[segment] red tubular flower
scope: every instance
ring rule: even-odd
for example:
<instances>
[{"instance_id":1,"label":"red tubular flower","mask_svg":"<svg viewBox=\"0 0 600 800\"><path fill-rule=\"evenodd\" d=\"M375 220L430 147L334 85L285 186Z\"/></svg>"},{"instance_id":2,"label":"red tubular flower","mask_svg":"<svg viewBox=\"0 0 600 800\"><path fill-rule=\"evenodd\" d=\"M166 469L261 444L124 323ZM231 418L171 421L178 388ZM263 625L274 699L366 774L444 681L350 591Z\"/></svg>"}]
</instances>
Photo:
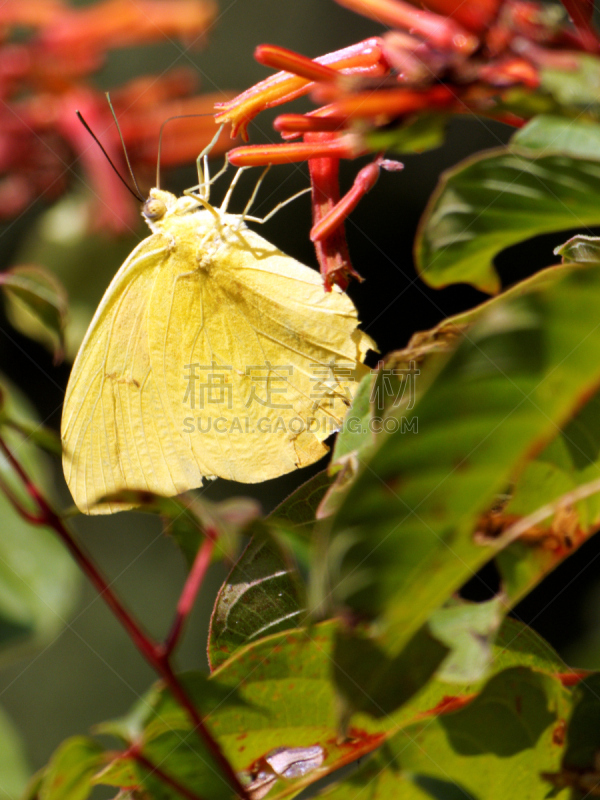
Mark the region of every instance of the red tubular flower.
<instances>
[{"instance_id":1,"label":"red tubular flower","mask_svg":"<svg viewBox=\"0 0 600 800\"><path fill-rule=\"evenodd\" d=\"M218 124L231 123L233 137L239 133L247 141L247 125L261 111L284 103L306 94L315 86L314 81L292 74L297 62L290 52L280 48L280 63L285 62L289 65L287 71L278 73L260 82L230 101L216 104L217 112L215 119ZM314 60L317 65L325 65L345 74L352 74L358 72L375 76L384 74L389 70L382 55L381 39L374 37ZM260 61L263 56L258 48Z\"/></svg>"},{"instance_id":2,"label":"red tubular flower","mask_svg":"<svg viewBox=\"0 0 600 800\"><path fill-rule=\"evenodd\" d=\"M243 146L231 151L229 155L229 162L236 166L255 166L269 164L291 163L314 158L345 158L352 159L367 152L365 148L361 150L359 138L348 134L342 137L332 136L314 138L310 137L303 143L250 146Z\"/></svg>"},{"instance_id":3,"label":"red tubular flower","mask_svg":"<svg viewBox=\"0 0 600 800\"><path fill-rule=\"evenodd\" d=\"M341 116L334 116L329 113L331 106L327 110L323 109L304 115L300 114L283 114L278 116L274 123L274 128L282 134L282 138L287 139L297 138L301 134L309 132L334 132L342 129L347 120Z\"/></svg>"},{"instance_id":4,"label":"red tubular flower","mask_svg":"<svg viewBox=\"0 0 600 800\"><path fill-rule=\"evenodd\" d=\"M203 34L216 15L217 7L213 0L204 0L200 3L193 0L137 0L135 4L124 0L104 0L82 8L65 8L51 23L40 30L40 43L45 48L65 53L80 48L90 48L104 53L108 43L111 48L129 46L155 42L160 37L167 36L180 39L183 43L189 45L202 40Z\"/></svg>"},{"instance_id":5,"label":"red tubular flower","mask_svg":"<svg viewBox=\"0 0 600 800\"><path fill-rule=\"evenodd\" d=\"M326 291L331 291L333 285L336 284L345 290L351 277L362 280L361 276L352 267L342 218L334 228L315 242L315 249ZM312 190L313 227L318 226L331 212L339 200L339 159L328 157L313 157L308 161ZM312 144L322 147L325 143L334 141L334 135L326 133L307 133L304 138L307 145Z\"/></svg>"},{"instance_id":6,"label":"red tubular flower","mask_svg":"<svg viewBox=\"0 0 600 800\"><path fill-rule=\"evenodd\" d=\"M548 65L569 69L577 67L571 50L600 50L592 21L591 0L563 0L577 27L565 26L538 0L335 0L338 4L392 27L384 34L314 60L270 44L256 48L257 61L280 70L227 103L218 104L217 122L228 122L247 139L247 125L259 111L281 104L308 92L320 107L307 114L282 114L273 124L286 141L303 137L302 142L240 147L229 152L230 162L239 165L260 165L308 160L313 190L313 239L327 289L335 282L344 287L354 273L349 260L342 223L373 183L383 162L380 158L360 171L351 190L341 200L337 186L338 159L353 159L378 147L379 137L371 135L384 127L387 138L394 144L394 131L412 122L419 113L450 115L471 112L518 127L526 122L526 105L512 100L506 90L519 85L532 92L540 85L540 67Z\"/></svg>"},{"instance_id":7,"label":"red tubular flower","mask_svg":"<svg viewBox=\"0 0 600 800\"><path fill-rule=\"evenodd\" d=\"M476 37L451 17L443 16L418 9L402 0L335 0L338 4L364 15L395 28L404 28L429 40L434 46L444 50L456 51L467 55L473 52L480 43Z\"/></svg>"},{"instance_id":8,"label":"red tubular flower","mask_svg":"<svg viewBox=\"0 0 600 800\"><path fill-rule=\"evenodd\" d=\"M78 108L100 138L116 164L126 173L121 145L104 94L93 87L89 79L102 66L110 49L160 40L166 34L189 43L200 42L216 12L215 0L105 0L77 9L60 0L6 0L0 6L0 23L4 35L0 48L0 202L0 216L12 218L40 196L53 200L69 187L69 166L77 158L98 204L91 216L96 224L116 233L137 225L138 209L75 116ZM177 114L212 114L215 96L193 96L197 85L193 71L179 70L159 77L137 79L112 93L113 106L120 121L132 165L139 179L154 182L158 134L164 119ZM164 165L190 163L215 134L212 116L170 123L164 138L162 161ZM227 149L223 139L216 152Z\"/></svg>"},{"instance_id":9,"label":"red tubular flower","mask_svg":"<svg viewBox=\"0 0 600 800\"><path fill-rule=\"evenodd\" d=\"M477 34L481 33L494 21L502 0L479 0L475 2L464 2L464 0L428 0L419 3L419 7L450 17L465 28Z\"/></svg>"},{"instance_id":10,"label":"red tubular flower","mask_svg":"<svg viewBox=\"0 0 600 800\"><path fill-rule=\"evenodd\" d=\"M600 44L598 34L594 27L593 22L594 4L593 0L561 0L564 5L581 37L582 44L583 48L591 52L598 52Z\"/></svg>"},{"instance_id":11,"label":"red tubular flower","mask_svg":"<svg viewBox=\"0 0 600 800\"><path fill-rule=\"evenodd\" d=\"M360 199L371 190L377 181L381 168L391 171L399 171L404 168L402 163L388 160L378 157L375 161L360 170L355 179L352 187L341 200L337 202L330 210L323 214L318 222L314 224L311 230L310 238L314 243L326 240L332 236L335 230L343 225L343 221L356 207Z\"/></svg>"}]
</instances>

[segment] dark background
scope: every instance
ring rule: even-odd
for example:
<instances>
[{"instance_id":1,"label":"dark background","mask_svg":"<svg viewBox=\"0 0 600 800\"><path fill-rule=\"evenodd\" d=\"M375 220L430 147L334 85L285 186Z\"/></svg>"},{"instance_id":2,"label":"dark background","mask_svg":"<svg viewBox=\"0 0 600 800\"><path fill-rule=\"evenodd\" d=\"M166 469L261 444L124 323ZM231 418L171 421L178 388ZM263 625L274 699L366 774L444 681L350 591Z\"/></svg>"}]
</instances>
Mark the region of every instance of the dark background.
<instances>
[{"instance_id":1,"label":"dark background","mask_svg":"<svg viewBox=\"0 0 600 800\"><path fill-rule=\"evenodd\" d=\"M405 169L399 173L382 173L379 182L346 224L351 255L365 282L349 288L366 330L378 343L382 353L405 346L412 333L432 326L445 317L485 299L466 285L440 290L429 289L415 274L411 251L417 222L441 172L473 152L503 144L512 131L486 120L466 118L451 124L445 146L426 154L404 157ZM0 673L1 701L23 732L33 767L41 766L60 742L69 735L87 732L94 723L124 713L155 678L91 588L85 585L75 615L65 630L46 648L5 667ZM190 52L173 43L113 53L97 82L108 90L138 74L158 73L172 66L194 65L205 91L242 90L270 73L253 60L253 50L259 43L275 43L315 57L381 32L381 27L339 7L331 0L220 0L221 13L203 51ZM123 596L157 636L166 631L185 571L178 552L162 535L157 520L130 512L113 517L76 520L77 532ZM597 567L598 543L593 539L564 564L516 610L516 614L537 629L575 666L594 666L600 653ZM47 351L18 334L3 319L0 325L0 368L33 399L43 420L58 429L63 392L70 366L54 367ZM280 211L260 232L284 251L309 265L316 263L307 235L310 225L309 198L303 197ZM567 237L563 232L508 250L497 261L505 287L555 260L551 249ZM205 652L208 614L216 591L226 572L216 565L204 587L178 662L185 668L206 666ZM90 259L75 259L69 268L76 270L97 303L110 278L134 243L108 244ZM241 493L259 498L267 511L318 469L314 468L259 486L238 487L220 479L203 490L209 498L218 499ZM266 179L253 213L261 215L309 183L304 164L273 168ZM37 247L39 207L16 225L7 226L0 238L0 254L5 268ZM276 141L271 114L261 115L250 127L251 142ZM196 182L192 167L166 175L162 185L175 193ZM471 597L481 599L496 580L490 569L468 587ZM255 176L244 176L232 210L241 210ZM349 187L361 163L344 163L341 176L345 188ZM70 501L57 464L57 483L65 505ZM311 107L307 98L296 105L297 110Z\"/></svg>"}]
</instances>

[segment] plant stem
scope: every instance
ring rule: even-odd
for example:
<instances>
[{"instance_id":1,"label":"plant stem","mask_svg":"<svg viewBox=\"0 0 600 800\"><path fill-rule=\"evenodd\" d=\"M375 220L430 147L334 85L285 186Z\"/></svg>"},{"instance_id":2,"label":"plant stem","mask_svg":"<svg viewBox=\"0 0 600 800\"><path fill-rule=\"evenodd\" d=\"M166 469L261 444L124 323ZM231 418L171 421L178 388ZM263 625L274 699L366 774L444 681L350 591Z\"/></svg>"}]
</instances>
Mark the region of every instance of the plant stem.
<instances>
[{"instance_id":1,"label":"plant stem","mask_svg":"<svg viewBox=\"0 0 600 800\"><path fill-rule=\"evenodd\" d=\"M164 654L168 657L173 651L179 639L185 621L191 610L208 568L210 564L216 540L216 532L212 529L207 528L205 532L205 538L196 555L195 559L180 596L177 606L176 614L173 624L164 644Z\"/></svg>"},{"instance_id":2,"label":"plant stem","mask_svg":"<svg viewBox=\"0 0 600 800\"><path fill-rule=\"evenodd\" d=\"M35 517L11 494L9 498L16 509L26 521L52 528L124 628L137 648L153 669L160 675L178 703L186 710L200 738L230 782L232 788L238 796L247 800L247 795L231 765L206 727L192 701L174 673L169 659L172 652L165 645L155 643L121 602L92 560L76 541L59 516L48 503L0 436L0 448L23 483L28 493L37 505L39 511ZM184 587L178 608L178 616L182 605L190 609L193 602L192 587L197 592L206 569L214 543L214 531L206 540L200 550L189 578ZM205 542L211 542L211 547L204 547Z\"/></svg>"}]
</instances>

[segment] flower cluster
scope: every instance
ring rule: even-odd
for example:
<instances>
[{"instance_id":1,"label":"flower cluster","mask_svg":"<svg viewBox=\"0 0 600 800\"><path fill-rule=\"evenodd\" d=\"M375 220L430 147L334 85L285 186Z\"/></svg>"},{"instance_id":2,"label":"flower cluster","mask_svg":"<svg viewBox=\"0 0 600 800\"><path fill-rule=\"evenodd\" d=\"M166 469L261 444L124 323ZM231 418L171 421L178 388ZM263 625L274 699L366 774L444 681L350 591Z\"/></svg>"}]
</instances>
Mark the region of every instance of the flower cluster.
<instances>
[{"instance_id":1,"label":"flower cluster","mask_svg":"<svg viewBox=\"0 0 600 800\"><path fill-rule=\"evenodd\" d=\"M69 184L74 161L78 161L98 203L93 216L98 227L118 232L132 226L137 216L136 207L104 157L75 116L79 109L91 128L99 134L113 161L124 169L122 147L104 94L92 85L93 74L103 66L109 50L175 38L189 45L200 43L217 10L212 0L105 0L77 9L57 0L4 0L0 8L1 41L0 51L0 215L5 218L16 216L40 196L52 201L63 193ZM133 80L111 94L134 171L144 179L156 168L156 156L160 127L167 118L177 115L211 114L216 96L194 94L196 83L194 73L179 69L158 77L150 76ZM211 116L173 120L164 139L161 161L164 166L191 162L215 132ZM226 149L223 141L217 149Z\"/></svg>"},{"instance_id":2,"label":"flower cluster","mask_svg":"<svg viewBox=\"0 0 600 800\"><path fill-rule=\"evenodd\" d=\"M217 104L216 122L229 123L246 138L249 121L259 112L309 93L320 106L307 114L281 114L274 123L285 141L281 144L239 147L231 151L228 158L234 165L259 165L308 160L313 188L313 238L327 289L335 283L344 288L351 276L357 276L349 261L342 222L364 193L373 186L380 167L398 169L402 166L378 157L359 173L350 194L340 200L337 177L339 158L351 159L396 143L393 133L408 128L423 111L432 118L474 112L518 127L540 110L534 102L528 105L514 88L533 95L540 85L541 69L551 66L575 70L577 53L600 51L600 42L592 24L593 4L586 0L563 0L573 23L557 7L530 0L426 0L419 9L404 0L336 0L339 4L389 26L387 33L313 60L275 46L261 45L254 54L259 62L281 70L228 102Z\"/></svg>"}]
</instances>

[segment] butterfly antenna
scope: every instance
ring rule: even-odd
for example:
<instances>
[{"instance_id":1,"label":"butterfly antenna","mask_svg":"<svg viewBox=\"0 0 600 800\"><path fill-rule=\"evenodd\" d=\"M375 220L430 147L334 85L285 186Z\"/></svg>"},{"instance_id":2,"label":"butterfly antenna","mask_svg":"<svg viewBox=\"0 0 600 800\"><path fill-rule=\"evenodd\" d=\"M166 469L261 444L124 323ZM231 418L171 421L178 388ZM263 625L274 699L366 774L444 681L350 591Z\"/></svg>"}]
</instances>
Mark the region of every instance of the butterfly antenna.
<instances>
[{"instance_id":1,"label":"butterfly antenna","mask_svg":"<svg viewBox=\"0 0 600 800\"><path fill-rule=\"evenodd\" d=\"M133 190L121 174L97 136L92 130L79 110L75 112L80 121L99 147L117 176L130 193L140 202L144 202L144 198L140 192L132 172L126 152L125 155L137 192Z\"/></svg>"},{"instance_id":2,"label":"butterfly antenna","mask_svg":"<svg viewBox=\"0 0 600 800\"><path fill-rule=\"evenodd\" d=\"M136 180L135 175L131 166L123 136L110 98L110 94L106 91L105 95L107 99L111 113L117 129L121 142L125 158L133 183L143 203L143 197Z\"/></svg>"}]
</instances>

